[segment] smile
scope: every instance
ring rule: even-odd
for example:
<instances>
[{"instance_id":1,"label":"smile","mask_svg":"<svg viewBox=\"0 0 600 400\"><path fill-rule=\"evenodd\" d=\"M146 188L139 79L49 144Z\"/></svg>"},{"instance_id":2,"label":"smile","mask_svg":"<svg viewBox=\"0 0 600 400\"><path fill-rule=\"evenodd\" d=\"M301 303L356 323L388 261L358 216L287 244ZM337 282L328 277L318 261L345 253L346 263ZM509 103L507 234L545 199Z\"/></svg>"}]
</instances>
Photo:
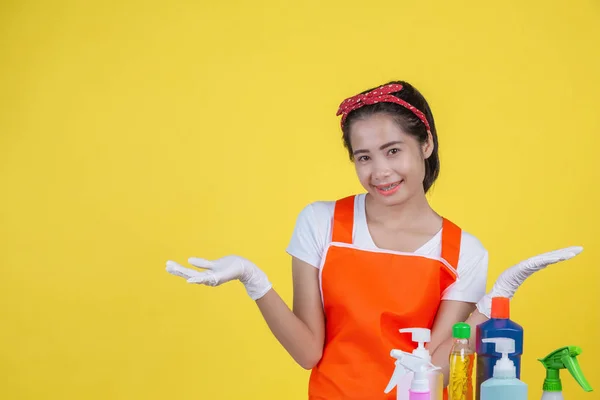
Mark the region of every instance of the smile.
<instances>
[{"instance_id":1,"label":"smile","mask_svg":"<svg viewBox=\"0 0 600 400\"><path fill-rule=\"evenodd\" d=\"M390 184L374 186L378 193L382 194L387 196L393 194L399 189L401 184L404 181L399 181Z\"/></svg>"}]
</instances>

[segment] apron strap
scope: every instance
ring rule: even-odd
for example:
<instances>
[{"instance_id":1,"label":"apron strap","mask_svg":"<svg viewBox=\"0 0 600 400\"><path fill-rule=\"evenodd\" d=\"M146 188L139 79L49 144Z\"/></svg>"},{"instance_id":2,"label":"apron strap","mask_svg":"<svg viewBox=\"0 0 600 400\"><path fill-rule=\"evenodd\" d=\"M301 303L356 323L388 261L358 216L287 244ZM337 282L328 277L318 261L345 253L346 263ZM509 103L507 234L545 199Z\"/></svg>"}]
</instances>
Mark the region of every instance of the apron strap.
<instances>
[{"instance_id":1,"label":"apron strap","mask_svg":"<svg viewBox=\"0 0 600 400\"><path fill-rule=\"evenodd\" d=\"M355 194L347 197L337 200L335 204L333 221L332 236L332 241L352 244L352 239L354 216L354 206Z\"/></svg>"},{"instance_id":2,"label":"apron strap","mask_svg":"<svg viewBox=\"0 0 600 400\"><path fill-rule=\"evenodd\" d=\"M457 271L460 250L462 231L458 226L445 218L443 218L442 233L442 244L441 257L445 260Z\"/></svg>"}]
</instances>

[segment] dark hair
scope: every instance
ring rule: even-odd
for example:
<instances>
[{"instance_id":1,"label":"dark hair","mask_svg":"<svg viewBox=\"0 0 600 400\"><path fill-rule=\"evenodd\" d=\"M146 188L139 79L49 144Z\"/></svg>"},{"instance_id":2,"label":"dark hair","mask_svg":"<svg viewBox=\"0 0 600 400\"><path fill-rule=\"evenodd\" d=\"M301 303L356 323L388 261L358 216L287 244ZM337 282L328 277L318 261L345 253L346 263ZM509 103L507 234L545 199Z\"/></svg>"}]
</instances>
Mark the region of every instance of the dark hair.
<instances>
[{"instance_id":1,"label":"dark hair","mask_svg":"<svg viewBox=\"0 0 600 400\"><path fill-rule=\"evenodd\" d=\"M353 161L353 152L350 141L350 127L353 121L371 116L378 113L384 113L390 115L403 131L414 137L421 143L427 142L427 129L423 122L412 112L399 104L383 102L370 105L366 105L350 112L346 118L342 127L344 145L347 149L349 154L350 160ZM393 81L385 84L401 84L403 87L401 91L391 94L413 105L424 114L430 126L434 146L432 154L425 161L425 174L423 185L426 194L439 175L440 165L438 150L438 139L432 112L426 100L418 90L408 83L403 81ZM372 88L361 93L364 94L374 89Z\"/></svg>"}]
</instances>

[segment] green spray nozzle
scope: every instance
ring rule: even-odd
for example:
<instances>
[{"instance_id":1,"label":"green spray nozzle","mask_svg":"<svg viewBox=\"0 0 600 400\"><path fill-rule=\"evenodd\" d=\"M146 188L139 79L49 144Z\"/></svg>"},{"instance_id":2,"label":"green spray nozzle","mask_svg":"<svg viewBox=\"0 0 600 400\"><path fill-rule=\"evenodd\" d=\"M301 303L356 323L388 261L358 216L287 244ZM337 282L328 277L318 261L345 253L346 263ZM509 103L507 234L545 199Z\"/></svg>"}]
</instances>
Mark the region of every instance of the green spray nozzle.
<instances>
[{"instance_id":1,"label":"green spray nozzle","mask_svg":"<svg viewBox=\"0 0 600 400\"><path fill-rule=\"evenodd\" d=\"M566 346L552 352L542 359L537 359L543 364L546 369L546 377L543 386L543 391L558 392L562 391L562 386L559 374L560 369L567 369L574 378L584 390L588 392L593 390L583 375L576 357L583 351L579 346Z\"/></svg>"}]
</instances>

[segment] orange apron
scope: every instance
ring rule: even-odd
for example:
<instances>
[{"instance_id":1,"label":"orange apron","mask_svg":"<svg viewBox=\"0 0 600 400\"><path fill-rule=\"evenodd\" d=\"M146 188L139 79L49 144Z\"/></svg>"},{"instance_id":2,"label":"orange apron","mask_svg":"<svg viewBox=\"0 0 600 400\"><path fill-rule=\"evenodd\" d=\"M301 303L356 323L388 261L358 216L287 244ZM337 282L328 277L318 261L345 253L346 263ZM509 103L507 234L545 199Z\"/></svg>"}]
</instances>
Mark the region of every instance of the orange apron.
<instances>
[{"instance_id":1,"label":"orange apron","mask_svg":"<svg viewBox=\"0 0 600 400\"><path fill-rule=\"evenodd\" d=\"M449 221L443 218L442 233L442 258L431 257L385 250L365 250L352 245L355 195L336 201L332 232L332 241L326 250L320 273L321 289L326 320L326 332L324 352L320 361L312 370L309 382L309 400L396 399L396 388L386 395L384 391L394 371L394 359L389 355L392 348L410 352L416 348L410 334L399 334L399 329L417 327L431 329L443 294L457 279L456 269L460 249L461 229Z\"/></svg>"}]
</instances>

